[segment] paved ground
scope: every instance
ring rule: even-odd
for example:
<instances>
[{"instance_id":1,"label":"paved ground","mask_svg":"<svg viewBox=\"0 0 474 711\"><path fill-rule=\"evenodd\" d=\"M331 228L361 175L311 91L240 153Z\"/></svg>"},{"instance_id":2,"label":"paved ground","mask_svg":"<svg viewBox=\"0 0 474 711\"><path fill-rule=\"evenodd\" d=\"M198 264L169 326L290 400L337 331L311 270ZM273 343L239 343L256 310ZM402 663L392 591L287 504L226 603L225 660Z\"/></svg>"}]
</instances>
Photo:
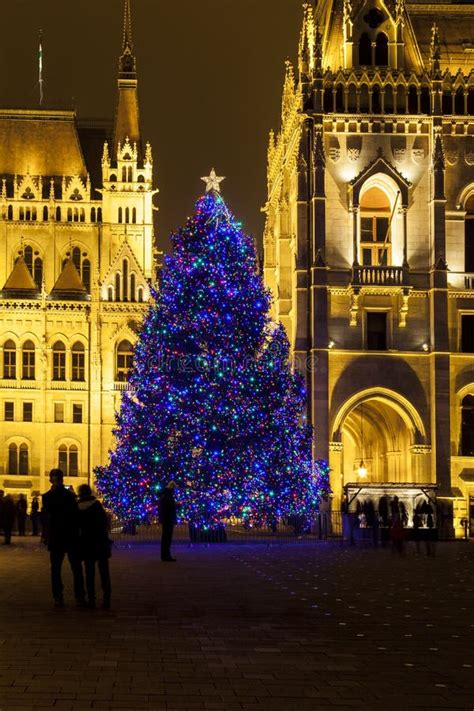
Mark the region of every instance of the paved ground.
<instances>
[{"instance_id":1,"label":"paved ground","mask_svg":"<svg viewBox=\"0 0 474 711\"><path fill-rule=\"evenodd\" d=\"M176 546L177 565L160 564L155 545L115 551L112 563L114 594L111 612L78 610L71 604L63 611L51 607L46 553L30 540L0 551L0 711L27 709L257 709L267 711L345 709L474 709L474 548L473 544L439 544L436 557L416 556L413 550L402 560L387 550L342 548L339 543L264 545L225 545L207 548Z\"/></svg>"}]
</instances>

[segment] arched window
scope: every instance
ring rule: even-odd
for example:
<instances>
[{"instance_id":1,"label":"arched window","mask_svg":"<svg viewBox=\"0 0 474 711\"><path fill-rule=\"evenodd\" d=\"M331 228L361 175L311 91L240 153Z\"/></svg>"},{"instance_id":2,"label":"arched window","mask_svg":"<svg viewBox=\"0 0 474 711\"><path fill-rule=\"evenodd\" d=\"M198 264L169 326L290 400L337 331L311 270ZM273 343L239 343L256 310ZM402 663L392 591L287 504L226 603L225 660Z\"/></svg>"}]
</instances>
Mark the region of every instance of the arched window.
<instances>
[{"instance_id":1,"label":"arched window","mask_svg":"<svg viewBox=\"0 0 474 711\"><path fill-rule=\"evenodd\" d=\"M133 353L132 344L127 340L123 340L118 345L116 353L116 380L120 382L127 382L129 374L133 366Z\"/></svg>"},{"instance_id":2,"label":"arched window","mask_svg":"<svg viewBox=\"0 0 474 711\"><path fill-rule=\"evenodd\" d=\"M24 261L25 261L27 267L31 274L33 273L33 248L28 245L24 247L23 252Z\"/></svg>"},{"instance_id":3,"label":"arched window","mask_svg":"<svg viewBox=\"0 0 474 711\"><path fill-rule=\"evenodd\" d=\"M43 271L43 263L42 259L38 256L38 252L33 252L33 248L28 244L23 250L23 254L26 265L36 284L39 289L42 285Z\"/></svg>"},{"instance_id":4,"label":"arched window","mask_svg":"<svg viewBox=\"0 0 474 711\"><path fill-rule=\"evenodd\" d=\"M22 350L22 380L35 380L35 345L31 340L27 340L23 345Z\"/></svg>"},{"instance_id":5,"label":"arched window","mask_svg":"<svg viewBox=\"0 0 474 711\"><path fill-rule=\"evenodd\" d=\"M91 279L91 265L86 253L82 253L80 248L76 246L72 249L71 256L72 260L77 271L88 293L90 293Z\"/></svg>"},{"instance_id":6,"label":"arched window","mask_svg":"<svg viewBox=\"0 0 474 711\"><path fill-rule=\"evenodd\" d=\"M7 219L10 221L14 220L13 219L13 207L12 205L8 205L7 212Z\"/></svg>"},{"instance_id":7,"label":"arched window","mask_svg":"<svg viewBox=\"0 0 474 711\"><path fill-rule=\"evenodd\" d=\"M136 277L134 273L133 272L130 276L130 300L131 302L135 302L136 298Z\"/></svg>"},{"instance_id":8,"label":"arched window","mask_svg":"<svg viewBox=\"0 0 474 711\"><path fill-rule=\"evenodd\" d=\"M143 175L143 174L139 174L137 178L137 182L142 183L146 182L145 181L145 179Z\"/></svg>"},{"instance_id":9,"label":"arched window","mask_svg":"<svg viewBox=\"0 0 474 711\"><path fill-rule=\"evenodd\" d=\"M380 67L384 66L388 66L388 38L386 34L382 32L379 32L376 37L375 56L375 65Z\"/></svg>"},{"instance_id":10,"label":"arched window","mask_svg":"<svg viewBox=\"0 0 474 711\"><path fill-rule=\"evenodd\" d=\"M97 210L97 221L98 223L102 223L102 209L100 206Z\"/></svg>"},{"instance_id":11,"label":"arched window","mask_svg":"<svg viewBox=\"0 0 474 711\"><path fill-rule=\"evenodd\" d=\"M7 340L4 345L3 352L3 379L16 379L16 346L13 340Z\"/></svg>"},{"instance_id":12,"label":"arched window","mask_svg":"<svg viewBox=\"0 0 474 711\"><path fill-rule=\"evenodd\" d=\"M108 301L113 301L113 288L110 286L107 291L108 297Z\"/></svg>"},{"instance_id":13,"label":"arched window","mask_svg":"<svg viewBox=\"0 0 474 711\"><path fill-rule=\"evenodd\" d=\"M29 467L28 444L23 443L19 446L13 443L9 445L8 452L8 474L16 476L16 475L27 476L29 472Z\"/></svg>"},{"instance_id":14,"label":"arched window","mask_svg":"<svg viewBox=\"0 0 474 711\"><path fill-rule=\"evenodd\" d=\"M112 182L116 182L117 178L118 177L114 174L110 174L109 181Z\"/></svg>"},{"instance_id":15,"label":"arched window","mask_svg":"<svg viewBox=\"0 0 474 711\"><path fill-rule=\"evenodd\" d=\"M474 395L468 395L462 400L461 417L461 456L474 456Z\"/></svg>"},{"instance_id":16,"label":"arched window","mask_svg":"<svg viewBox=\"0 0 474 711\"><path fill-rule=\"evenodd\" d=\"M324 90L324 99L323 97L324 112L328 113L332 113L334 111L333 98L333 91L332 87L326 87Z\"/></svg>"},{"instance_id":17,"label":"arched window","mask_svg":"<svg viewBox=\"0 0 474 711\"><path fill-rule=\"evenodd\" d=\"M123 221L123 211L122 207L119 207L118 210L118 223L122 223Z\"/></svg>"},{"instance_id":18,"label":"arched window","mask_svg":"<svg viewBox=\"0 0 474 711\"><path fill-rule=\"evenodd\" d=\"M57 222L61 222L61 208L58 206L56 209L56 220Z\"/></svg>"},{"instance_id":19,"label":"arched window","mask_svg":"<svg viewBox=\"0 0 474 711\"><path fill-rule=\"evenodd\" d=\"M37 219L37 211L36 207L33 207L32 210L32 215L31 219L34 221L38 220Z\"/></svg>"},{"instance_id":20,"label":"arched window","mask_svg":"<svg viewBox=\"0 0 474 711\"><path fill-rule=\"evenodd\" d=\"M408 113L413 114L418 113L418 96L417 87L413 85L409 86L408 99Z\"/></svg>"},{"instance_id":21,"label":"arched window","mask_svg":"<svg viewBox=\"0 0 474 711\"><path fill-rule=\"evenodd\" d=\"M25 216L25 212L23 207L20 207L19 210L19 220L22 221L23 221Z\"/></svg>"},{"instance_id":22,"label":"arched window","mask_svg":"<svg viewBox=\"0 0 474 711\"><path fill-rule=\"evenodd\" d=\"M52 379L55 381L66 381L66 350L65 346L61 341L57 341L53 346L53 366Z\"/></svg>"},{"instance_id":23,"label":"arched window","mask_svg":"<svg viewBox=\"0 0 474 711\"><path fill-rule=\"evenodd\" d=\"M67 220L68 222L72 222L73 215L72 208L68 208L67 211Z\"/></svg>"},{"instance_id":24,"label":"arched window","mask_svg":"<svg viewBox=\"0 0 474 711\"><path fill-rule=\"evenodd\" d=\"M48 221L49 217L49 213L48 208L49 207L45 206L43 208L43 221Z\"/></svg>"},{"instance_id":25,"label":"arched window","mask_svg":"<svg viewBox=\"0 0 474 711\"><path fill-rule=\"evenodd\" d=\"M374 86L373 88L372 97L372 113L377 114L381 113L381 109L380 90L378 86Z\"/></svg>"},{"instance_id":26,"label":"arched window","mask_svg":"<svg viewBox=\"0 0 474 711\"><path fill-rule=\"evenodd\" d=\"M391 264L391 236L389 228L391 209L390 203L385 193L377 187L372 187L363 194L360 206L360 245L359 262L365 266L380 266Z\"/></svg>"},{"instance_id":27,"label":"arched window","mask_svg":"<svg viewBox=\"0 0 474 711\"><path fill-rule=\"evenodd\" d=\"M474 273L474 194L467 199L465 206L466 215L465 216L465 271L469 273Z\"/></svg>"},{"instance_id":28,"label":"arched window","mask_svg":"<svg viewBox=\"0 0 474 711\"><path fill-rule=\"evenodd\" d=\"M463 115L465 111L464 108L464 91L462 87L459 87L456 91L454 98L454 113L458 115Z\"/></svg>"},{"instance_id":29,"label":"arched window","mask_svg":"<svg viewBox=\"0 0 474 711\"><path fill-rule=\"evenodd\" d=\"M405 113L407 109L406 102L406 94L405 87L400 83L397 88L396 99L396 113Z\"/></svg>"},{"instance_id":30,"label":"arched window","mask_svg":"<svg viewBox=\"0 0 474 711\"><path fill-rule=\"evenodd\" d=\"M80 222L85 222L85 210L84 208L80 208Z\"/></svg>"},{"instance_id":31,"label":"arched window","mask_svg":"<svg viewBox=\"0 0 474 711\"><path fill-rule=\"evenodd\" d=\"M119 273L116 273L115 278L115 300L117 301L121 301L121 283L120 285L121 278Z\"/></svg>"},{"instance_id":32,"label":"arched window","mask_svg":"<svg viewBox=\"0 0 474 711\"><path fill-rule=\"evenodd\" d=\"M431 113L430 98L430 91L427 86L423 86L421 89L420 105L421 113L429 115Z\"/></svg>"},{"instance_id":33,"label":"arched window","mask_svg":"<svg viewBox=\"0 0 474 711\"><path fill-rule=\"evenodd\" d=\"M123 301L128 301L128 260L124 259L122 263L123 288L123 293L122 297Z\"/></svg>"},{"instance_id":34,"label":"arched window","mask_svg":"<svg viewBox=\"0 0 474 711\"><path fill-rule=\"evenodd\" d=\"M138 289L138 302L143 302L143 289L144 288L140 287Z\"/></svg>"},{"instance_id":35,"label":"arched window","mask_svg":"<svg viewBox=\"0 0 474 711\"><path fill-rule=\"evenodd\" d=\"M369 109L369 97L368 86L364 83L360 88L360 95L359 100L360 112L364 113L368 113Z\"/></svg>"},{"instance_id":36,"label":"arched window","mask_svg":"<svg viewBox=\"0 0 474 711\"><path fill-rule=\"evenodd\" d=\"M58 467L63 473L65 477L76 477L79 475L78 456L78 448L75 444L68 446L63 444L58 447Z\"/></svg>"},{"instance_id":37,"label":"arched window","mask_svg":"<svg viewBox=\"0 0 474 711\"><path fill-rule=\"evenodd\" d=\"M91 208L90 221L94 223L96 222L96 208L94 207Z\"/></svg>"},{"instance_id":38,"label":"arched window","mask_svg":"<svg viewBox=\"0 0 474 711\"><path fill-rule=\"evenodd\" d=\"M335 99L336 107L336 112L340 113L344 112L345 109L344 104L344 95L343 86L340 84L338 84L336 90L336 95Z\"/></svg>"},{"instance_id":39,"label":"arched window","mask_svg":"<svg viewBox=\"0 0 474 711\"><path fill-rule=\"evenodd\" d=\"M135 224L136 224L137 220L137 211L136 207L133 207L132 210L132 223Z\"/></svg>"},{"instance_id":40,"label":"arched window","mask_svg":"<svg viewBox=\"0 0 474 711\"><path fill-rule=\"evenodd\" d=\"M365 31L361 36L359 40L359 66L372 66L372 54L371 41L369 36Z\"/></svg>"},{"instance_id":41,"label":"arched window","mask_svg":"<svg viewBox=\"0 0 474 711\"><path fill-rule=\"evenodd\" d=\"M125 166L123 166L122 169L122 182L126 182L127 178L127 170Z\"/></svg>"},{"instance_id":42,"label":"arched window","mask_svg":"<svg viewBox=\"0 0 474 711\"><path fill-rule=\"evenodd\" d=\"M125 210L125 223L128 224L129 224L130 220L130 212L129 207L126 207Z\"/></svg>"},{"instance_id":43,"label":"arched window","mask_svg":"<svg viewBox=\"0 0 474 711\"><path fill-rule=\"evenodd\" d=\"M348 94L348 111L354 114L357 110L357 92L355 84L350 84Z\"/></svg>"},{"instance_id":44,"label":"arched window","mask_svg":"<svg viewBox=\"0 0 474 711\"><path fill-rule=\"evenodd\" d=\"M128 182L133 182L133 170L132 166L129 166L128 169L128 173L127 178L128 176Z\"/></svg>"},{"instance_id":45,"label":"arched window","mask_svg":"<svg viewBox=\"0 0 474 711\"><path fill-rule=\"evenodd\" d=\"M468 93L467 106L467 113L470 115L474 115L474 89L470 88Z\"/></svg>"},{"instance_id":46,"label":"arched window","mask_svg":"<svg viewBox=\"0 0 474 711\"><path fill-rule=\"evenodd\" d=\"M384 104L384 112L391 115L394 111L394 102L393 89L391 85L387 84L385 85Z\"/></svg>"},{"instance_id":47,"label":"arched window","mask_svg":"<svg viewBox=\"0 0 474 711\"><path fill-rule=\"evenodd\" d=\"M81 342L77 342L73 344L71 351L71 381L81 382L85 381L85 350L84 346Z\"/></svg>"},{"instance_id":48,"label":"arched window","mask_svg":"<svg viewBox=\"0 0 474 711\"><path fill-rule=\"evenodd\" d=\"M444 90L442 96L442 111L443 115L448 115L452 114L453 110L453 106L452 95L449 90Z\"/></svg>"}]
</instances>

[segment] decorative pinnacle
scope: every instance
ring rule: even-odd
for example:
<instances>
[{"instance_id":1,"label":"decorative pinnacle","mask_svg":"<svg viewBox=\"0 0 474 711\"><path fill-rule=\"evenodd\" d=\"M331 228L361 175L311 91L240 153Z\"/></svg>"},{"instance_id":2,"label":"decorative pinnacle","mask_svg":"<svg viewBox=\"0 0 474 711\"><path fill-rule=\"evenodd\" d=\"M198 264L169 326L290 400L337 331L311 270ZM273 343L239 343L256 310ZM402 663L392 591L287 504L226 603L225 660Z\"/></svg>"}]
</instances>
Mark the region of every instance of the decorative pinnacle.
<instances>
[{"instance_id":1,"label":"decorative pinnacle","mask_svg":"<svg viewBox=\"0 0 474 711\"><path fill-rule=\"evenodd\" d=\"M124 12L123 35L123 42L122 46L123 52L127 47L131 50L133 49L132 30L131 11L130 4L130 0L125 0L124 5Z\"/></svg>"},{"instance_id":2,"label":"decorative pinnacle","mask_svg":"<svg viewBox=\"0 0 474 711\"><path fill-rule=\"evenodd\" d=\"M214 168L211 169L210 175L205 177L201 177L201 180L206 183L206 193L207 193L213 190L220 194L220 183L226 178L223 176L217 176Z\"/></svg>"}]
</instances>

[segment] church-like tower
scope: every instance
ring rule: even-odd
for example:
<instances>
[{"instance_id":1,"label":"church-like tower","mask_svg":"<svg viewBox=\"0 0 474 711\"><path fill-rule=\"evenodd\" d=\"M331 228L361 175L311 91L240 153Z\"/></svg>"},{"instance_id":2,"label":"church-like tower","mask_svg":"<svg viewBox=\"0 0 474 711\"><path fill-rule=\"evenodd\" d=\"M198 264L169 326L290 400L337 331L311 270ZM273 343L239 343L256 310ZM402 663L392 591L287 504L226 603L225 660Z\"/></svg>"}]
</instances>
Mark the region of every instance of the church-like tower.
<instances>
[{"instance_id":1,"label":"church-like tower","mask_svg":"<svg viewBox=\"0 0 474 711\"><path fill-rule=\"evenodd\" d=\"M54 466L62 467L67 481L75 486L91 479L94 466L106 462L114 416L122 391L127 388L127 374L132 362L132 345L145 310L155 273L153 219L153 163L151 145L142 143L139 112L137 69L133 45L130 0L125 0L123 35L118 71L117 103L114 121L81 121L74 112L43 110L0 110L0 236L3 246L0 256L0 426L0 487L8 493L33 495L47 489L47 473Z\"/></svg>"},{"instance_id":2,"label":"church-like tower","mask_svg":"<svg viewBox=\"0 0 474 711\"><path fill-rule=\"evenodd\" d=\"M274 294L274 316L286 325L294 350L295 362L306 375L310 397L308 414L315 427L315 455L330 459L336 508L344 491L355 492L364 484L385 491L390 484L402 491L411 512L417 495L437 490L438 501L459 535L463 531L461 520L472 514L474 528L474 371L472 367L474 299L474 67L471 41L459 38L459 26L472 26L473 10L469 5L379 0L322 0L315 9L305 4L296 77L291 63L287 63L283 94L281 131L271 136L268 152L268 195L264 241L266 282Z\"/></svg>"}]
</instances>

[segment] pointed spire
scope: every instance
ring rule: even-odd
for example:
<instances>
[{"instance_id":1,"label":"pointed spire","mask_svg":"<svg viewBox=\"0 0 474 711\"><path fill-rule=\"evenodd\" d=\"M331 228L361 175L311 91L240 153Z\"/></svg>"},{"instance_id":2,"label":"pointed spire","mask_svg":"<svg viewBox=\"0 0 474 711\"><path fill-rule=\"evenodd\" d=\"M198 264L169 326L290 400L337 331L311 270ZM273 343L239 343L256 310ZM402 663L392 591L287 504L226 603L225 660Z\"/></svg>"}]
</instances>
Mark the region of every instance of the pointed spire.
<instances>
[{"instance_id":1,"label":"pointed spire","mask_svg":"<svg viewBox=\"0 0 474 711\"><path fill-rule=\"evenodd\" d=\"M119 142L122 142L127 135L132 143L136 142L139 150L140 159L142 154L137 87L136 59L133 48L132 33L131 4L130 0L124 0L124 14L122 44L122 50L119 60L118 89L118 99L115 119L114 138L111 155L116 156Z\"/></svg>"},{"instance_id":2,"label":"pointed spire","mask_svg":"<svg viewBox=\"0 0 474 711\"><path fill-rule=\"evenodd\" d=\"M439 34L438 27L435 22L432 27L432 33L430 50L431 68L432 75L437 76L440 74L440 67L441 51Z\"/></svg>"}]
</instances>

